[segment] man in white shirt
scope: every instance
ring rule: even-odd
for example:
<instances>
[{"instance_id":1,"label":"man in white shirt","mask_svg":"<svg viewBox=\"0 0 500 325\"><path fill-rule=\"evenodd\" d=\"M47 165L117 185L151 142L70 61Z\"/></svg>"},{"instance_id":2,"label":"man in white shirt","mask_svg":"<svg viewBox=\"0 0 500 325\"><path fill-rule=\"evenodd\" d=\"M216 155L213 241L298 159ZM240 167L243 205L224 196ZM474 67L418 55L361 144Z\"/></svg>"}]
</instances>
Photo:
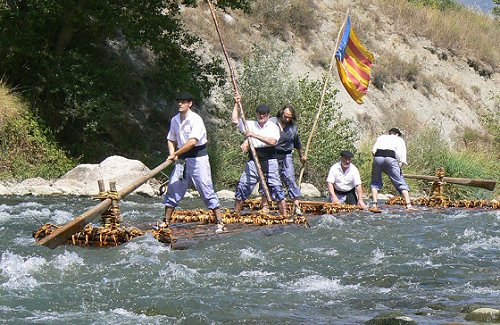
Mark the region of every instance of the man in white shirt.
<instances>
[{"instance_id":1,"label":"man in white shirt","mask_svg":"<svg viewBox=\"0 0 500 325\"><path fill-rule=\"evenodd\" d=\"M341 151L341 160L333 165L331 167L328 174L327 181L332 203L340 203L354 205L359 205L364 209L366 209L366 205L363 199L362 183L358 169L350 162L354 155L351 151Z\"/></svg>"},{"instance_id":2,"label":"man in white shirt","mask_svg":"<svg viewBox=\"0 0 500 325\"><path fill-rule=\"evenodd\" d=\"M402 139L400 130L396 128L392 128L389 133L378 137L372 149L372 153L374 156L372 167L372 179L370 184L372 195L374 208L377 208L378 198L378 192L383 188L382 172L385 172L389 177L392 183L405 200L407 209L412 209L411 202L409 195L409 187L406 182L402 173L401 168L403 164L407 164L406 157L406 146L404 140Z\"/></svg>"},{"instance_id":3,"label":"man in white shirt","mask_svg":"<svg viewBox=\"0 0 500 325\"><path fill-rule=\"evenodd\" d=\"M275 145L280 137L280 131L277 125L269 121L270 113L270 108L264 104L257 107L257 120L247 120L248 129L246 135L253 145L257 153L258 158L265 176L269 191L273 198L278 204L279 211L282 215L287 216L287 212L284 192L281 183ZM251 156L253 152L249 152L250 157L240 178L235 195L235 210L238 214L241 211L243 203L251 193L253 189L260 179L254 160ZM241 94L236 94L234 98L236 102L232 114L232 123L238 126L241 131L245 132L242 120L239 117L239 107L238 102L241 101ZM261 186L259 191L262 196L265 194Z\"/></svg>"},{"instance_id":4,"label":"man in white shirt","mask_svg":"<svg viewBox=\"0 0 500 325\"><path fill-rule=\"evenodd\" d=\"M178 104L178 113L171 119L170 128L167 136L169 153L168 159L175 161L164 202L166 209L164 223L160 226L168 226L171 221L173 212L182 198L183 198L191 181L193 183L207 207L212 210L217 220L217 225L216 232L224 231L219 199L213 188L209 159L206 146L207 141L205 125L202 118L197 114L191 110L193 103L193 96L188 93L181 93L176 96Z\"/></svg>"}]
</instances>

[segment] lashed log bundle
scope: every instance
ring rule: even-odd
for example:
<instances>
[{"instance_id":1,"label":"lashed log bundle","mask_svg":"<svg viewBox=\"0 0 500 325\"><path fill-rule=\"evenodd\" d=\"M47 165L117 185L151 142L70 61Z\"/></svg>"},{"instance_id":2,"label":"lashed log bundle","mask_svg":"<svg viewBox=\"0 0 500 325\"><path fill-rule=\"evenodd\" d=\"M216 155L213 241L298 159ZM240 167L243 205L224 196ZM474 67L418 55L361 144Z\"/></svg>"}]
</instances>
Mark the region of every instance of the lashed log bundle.
<instances>
[{"instance_id":1,"label":"lashed log bundle","mask_svg":"<svg viewBox=\"0 0 500 325\"><path fill-rule=\"evenodd\" d=\"M488 208L496 210L500 208L500 202L495 201L481 200L469 200L465 199L459 200L450 200L432 197L428 198L417 198L411 200L412 205L417 206L424 206L440 208ZM402 197L394 197L386 201L386 204L395 205L403 205L406 203Z\"/></svg>"}]
</instances>

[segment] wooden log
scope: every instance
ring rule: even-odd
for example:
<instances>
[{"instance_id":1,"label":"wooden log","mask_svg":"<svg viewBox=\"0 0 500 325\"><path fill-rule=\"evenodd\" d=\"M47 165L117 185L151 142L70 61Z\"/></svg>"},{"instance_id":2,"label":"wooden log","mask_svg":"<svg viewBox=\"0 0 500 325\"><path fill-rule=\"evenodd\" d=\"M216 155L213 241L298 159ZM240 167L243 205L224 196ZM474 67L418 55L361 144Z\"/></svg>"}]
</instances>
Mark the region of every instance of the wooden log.
<instances>
[{"instance_id":1,"label":"wooden log","mask_svg":"<svg viewBox=\"0 0 500 325\"><path fill-rule=\"evenodd\" d=\"M89 223L105 211L111 206L112 201L109 197L103 201L67 224L57 229L49 235L34 244L37 245L43 245L53 249L67 240L74 234L81 230ZM132 183L117 193L120 198L124 198L144 183L164 169L172 163L172 160L167 160L146 175Z\"/></svg>"},{"instance_id":2,"label":"wooden log","mask_svg":"<svg viewBox=\"0 0 500 325\"><path fill-rule=\"evenodd\" d=\"M411 175L405 174L404 176L405 178L425 180L432 181L440 181L448 183L477 187L484 188L493 191L496 184L496 180L473 179L461 178L443 177L441 178L437 176L431 176Z\"/></svg>"}]
</instances>

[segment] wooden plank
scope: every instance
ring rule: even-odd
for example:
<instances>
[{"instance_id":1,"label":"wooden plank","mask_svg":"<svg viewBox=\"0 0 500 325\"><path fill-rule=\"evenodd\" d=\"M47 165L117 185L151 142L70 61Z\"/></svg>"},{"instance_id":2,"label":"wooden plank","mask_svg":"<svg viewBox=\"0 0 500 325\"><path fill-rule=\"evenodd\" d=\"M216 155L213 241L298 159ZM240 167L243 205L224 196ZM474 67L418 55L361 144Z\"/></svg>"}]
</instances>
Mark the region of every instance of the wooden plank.
<instances>
[{"instance_id":1,"label":"wooden plank","mask_svg":"<svg viewBox=\"0 0 500 325\"><path fill-rule=\"evenodd\" d=\"M36 242L35 245L43 245L52 249L63 243L71 237L72 235L81 230L89 223L106 211L111 206L112 200L108 198L70 222L54 231L49 235ZM172 163L172 160L167 160L151 171L148 174L137 180L118 192L119 198L124 198L148 180L153 177Z\"/></svg>"}]
</instances>

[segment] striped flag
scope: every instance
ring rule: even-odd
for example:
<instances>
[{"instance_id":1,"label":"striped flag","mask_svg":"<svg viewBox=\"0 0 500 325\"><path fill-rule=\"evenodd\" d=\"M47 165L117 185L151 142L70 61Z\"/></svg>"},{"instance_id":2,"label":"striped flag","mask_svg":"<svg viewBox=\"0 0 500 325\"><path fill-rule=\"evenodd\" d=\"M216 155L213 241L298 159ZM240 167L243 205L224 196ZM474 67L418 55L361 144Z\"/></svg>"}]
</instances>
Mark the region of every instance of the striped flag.
<instances>
[{"instance_id":1,"label":"striped flag","mask_svg":"<svg viewBox=\"0 0 500 325\"><path fill-rule=\"evenodd\" d=\"M362 104L367 91L370 80L370 72L374 59L373 54L366 50L366 49L359 41L354 31L351 27L350 16L348 16L344 32L335 55L337 68L341 81L349 94L358 104Z\"/></svg>"}]
</instances>

